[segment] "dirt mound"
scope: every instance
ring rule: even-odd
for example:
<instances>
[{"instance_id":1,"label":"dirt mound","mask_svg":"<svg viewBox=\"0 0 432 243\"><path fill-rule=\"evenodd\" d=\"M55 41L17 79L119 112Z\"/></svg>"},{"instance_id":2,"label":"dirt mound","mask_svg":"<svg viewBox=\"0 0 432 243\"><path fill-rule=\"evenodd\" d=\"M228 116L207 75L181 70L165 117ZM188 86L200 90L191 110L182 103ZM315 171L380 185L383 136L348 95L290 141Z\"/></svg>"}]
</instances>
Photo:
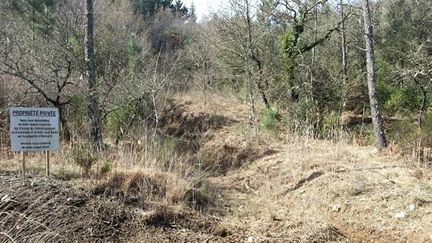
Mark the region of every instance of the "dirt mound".
<instances>
[{"instance_id":1,"label":"dirt mound","mask_svg":"<svg viewBox=\"0 0 432 243\"><path fill-rule=\"evenodd\" d=\"M74 178L70 181L48 179L32 173L26 180L26 185L22 185L20 178L7 172L0 172L0 241L26 242L121 242L125 241L172 242L184 241L193 242L199 241L236 242L248 239L238 226L228 226L222 223L220 218L210 216L208 207L214 199L211 192L213 189L204 181L183 180L181 176L170 175L169 170L153 171L141 171L136 168L130 171L117 171L101 181ZM235 105L227 110L225 104L219 107L209 104L203 107L186 99L182 100L176 99L161 115L159 126L161 134L174 139L177 151L186 153L184 157L190 159L179 163L190 163L201 167L200 173L208 175L208 172L222 173L243 163L260 157L266 154L247 144L243 137L224 142L223 136L233 133L228 130L240 122L245 111ZM207 213L201 214L201 209Z\"/></svg>"},{"instance_id":2,"label":"dirt mound","mask_svg":"<svg viewBox=\"0 0 432 243\"><path fill-rule=\"evenodd\" d=\"M201 139L206 136L208 132L213 132L227 126L231 125L237 121L228 117L220 115L207 113L202 111L198 111L190 109L191 101L169 100L167 106L161 114L159 125L162 135L169 136L177 138L177 149L181 152L188 152L193 154L200 150L201 144Z\"/></svg>"},{"instance_id":3,"label":"dirt mound","mask_svg":"<svg viewBox=\"0 0 432 243\"><path fill-rule=\"evenodd\" d=\"M238 137L234 137L228 140L223 140L222 137L214 136L219 139L213 139L204 143L199 155L203 168L217 175L221 174L226 175L230 171L238 168L247 163L276 153L277 151L245 141L244 138Z\"/></svg>"},{"instance_id":4,"label":"dirt mound","mask_svg":"<svg viewBox=\"0 0 432 243\"><path fill-rule=\"evenodd\" d=\"M215 174L225 174L229 171L237 168L246 163L275 153L275 151L260 145L258 143L249 141L247 135L235 133L235 126L243 126L247 121L248 108L238 104L235 101L222 99L218 106L213 102L207 103L207 106L199 106L201 102L191 97L185 97L170 100L161 115L160 124L160 129L164 135L176 138L176 149L181 152L185 152L194 155L192 162L199 165L202 170Z\"/></svg>"}]
</instances>

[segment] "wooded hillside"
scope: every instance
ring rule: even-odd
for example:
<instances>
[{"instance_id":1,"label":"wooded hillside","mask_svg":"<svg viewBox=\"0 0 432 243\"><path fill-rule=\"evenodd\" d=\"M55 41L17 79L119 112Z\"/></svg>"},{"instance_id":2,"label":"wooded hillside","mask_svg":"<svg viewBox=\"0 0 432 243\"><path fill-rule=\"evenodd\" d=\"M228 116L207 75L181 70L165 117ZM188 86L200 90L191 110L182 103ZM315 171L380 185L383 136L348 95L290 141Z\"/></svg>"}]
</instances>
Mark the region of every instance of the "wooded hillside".
<instances>
[{"instance_id":1,"label":"wooded hillside","mask_svg":"<svg viewBox=\"0 0 432 243\"><path fill-rule=\"evenodd\" d=\"M137 125L143 122L157 128L161 105L169 93L188 90L206 93L216 92L229 93L242 99L251 106L251 122L257 131L263 116L277 117L277 123L296 133L319 138L337 140L347 132L363 139L368 143L374 143L369 120L382 117L389 142L407 145L429 146L431 70L432 46L430 28L432 24L431 5L429 1L390 0L386 1L346 1L232 0L225 10L197 22L194 6L186 6L180 1L130 0L97 2L94 7L94 31L95 75L88 76L85 61L86 14L85 1L73 0L8 0L1 3L1 24L0 83L2 119L6 120L7 109L11 106L49 105L60 108L62 116L63 137L65 141L87 139L91 126L99 126L105 138L119 141ZM89 79L94 76L95 90L89 93ZM372 96L368 95L368 82L375 87ZM87 102L96 99L98 108L91 108ZM261 114L256 109L262 105L267 111ZM377 135L385 136L377 125L375 129ZM382 140L376 144L382 148L386 143ZM92 123L85 122L100 114Z\"/></svg>"}]
</instances>

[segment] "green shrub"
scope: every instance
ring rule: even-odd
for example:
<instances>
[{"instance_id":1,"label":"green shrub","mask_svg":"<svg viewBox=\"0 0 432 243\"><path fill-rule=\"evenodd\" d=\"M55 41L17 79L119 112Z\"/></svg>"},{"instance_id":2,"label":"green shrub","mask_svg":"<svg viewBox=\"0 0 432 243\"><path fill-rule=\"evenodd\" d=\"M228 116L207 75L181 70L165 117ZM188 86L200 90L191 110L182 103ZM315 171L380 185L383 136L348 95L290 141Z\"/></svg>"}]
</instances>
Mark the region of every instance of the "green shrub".
<instances>
[{"instance_id":1,"label":"green shrub","mask_svg":"<svg viewBox=\"0 0 432 243\"><path fill-rule=\"evenodd\" d=\"M278 118L278 113L274 111L271 109L266 109L263 113L261 117L260 122L261 128L263 131L274 132L277 130L278 126L279 119Z\"/></svg>"},{"instance_id":2,"label":"green shrub","mask_svg":"<svg viewBox=\"0 0 432 243\"><path fill-rule=\"evenodd\" d=\"M101 174L106 174L112 171L112 162L109 161L105 161L102 165L100 171Z\"/></svg>"},{"instance_id":3,"label":"green shrub","mask_svg":"<svg viewBox=\"0 0 432 243\"><path fill-rule=\"evenodd\" d=\"M333 112L323 118L321 126L321 136L327 139L331 139L333 140L337 138L337 135L339 127L339 117L337 113L335 112Z\"/></svg>"},{"instance_id":4,"label":"green shrub","mask_svg":"<svg viewBox=\"0 0 432 243\"><path fill-rule=\"evenodd\" d=\"M418 109L421 103L421 97L418 91L418 87L412 84L408 83L402 87L397 87L388 89L387 101L386 99L383 103L384 112L385 111L392 113L400 113L408 115L414 110Z\"/></svg>"},{"instance_id":5,"label":"green shrub","mask_svg":"<svg viewBox=\"0 0 432 243\"><path fill-rule=\"evenodd\" d=\"M137 110L137 105L132 103L130 103L108 114L107 119L106 127L108 135L113 139L114 139L116 143L120 141L123 137L128 129L131 124L132 126L132 120L133 120Z\"/></svg>"}]
</instances>

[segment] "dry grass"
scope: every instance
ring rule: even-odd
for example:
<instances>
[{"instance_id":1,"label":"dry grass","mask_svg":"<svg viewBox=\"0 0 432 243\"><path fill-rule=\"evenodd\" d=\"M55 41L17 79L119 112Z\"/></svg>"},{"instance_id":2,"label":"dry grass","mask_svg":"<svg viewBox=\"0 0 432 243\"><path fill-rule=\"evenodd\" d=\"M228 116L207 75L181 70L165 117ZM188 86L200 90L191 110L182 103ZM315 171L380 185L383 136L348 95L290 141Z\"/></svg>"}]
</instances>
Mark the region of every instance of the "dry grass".
<instances>
[{"instance_id":1,"label":"dry grass","mask_svg":"<svg viewBox=\"0 0 432 243\"><path fill-rule=\"evenodd\" d=\"M161 223L164 229L155 235L166 235L165 230L181 221L186 225L191 225L195 222L217 219L220 223L208 225L204 223L176 231L185 233L187 241L203 240L190 232L204 229L218 235L217 239L226 242L239 242L243 241L264 242L428 242L432 241L432 171L421 164L402 156L397 146L393 145L386 151L378 153L374 148L315 140L282 132L271 138L250 136L249 107L229 98L210 95L205 105L201 96L183 95L175 98L177 105L161 124L160 130L170 135L169 139L141 144L124 144L103 154L94 168L91 177L83 180L91 181L90 185L97 197L114 199L123 205L134 207L134 215L140 215L139 220L151 225ZM70 175L80 175L81 171L70 158L69 149L52 155L53 173L59 178L73 179L73 183L84 184ZM29 168L43 168L43 155L38 155L29 160ZM106 160L113 164L112 171L103 176L99 173ZM205 218L197 219L187 213L192 208L204 211ZM138 235L135 240L154 240L151 232ZM193 141L193 150L176 149L185 145L184 141ZM14 167L8 162L1 162L14 171L18 162L16 157ZM178 239L166 237L163 241Z\"/></svg>"},{"instance_id":2,"label":"dry grass","mask_svg":"<svg viewBox=\"0 0 432 243\"><path fill-rule=\"evenodd\" d=\"M430 232L432 225L428 215L432 215L432 172L408 161L394 159L383 153L376 153L372 147L349 146L345 144L336 144L326 141L305 140L285 144L281 152L259 160L240 171L233 173L227 178L214 178L214 184L227 188L227 193L221 201L225 204L231 204L229 216L224 219L232 225L244 225L251 235L263 240L276 240L291 239L295 241L308 242L312 239L323 239L321 241L340 241L369 240L402 242L407 241L415 242L430 241ZM326 238L324 233L329 229L335 229L338 233L336 238ZM397 213L406 213L405 217L398 219Z\"/></svg>"},{"instance_id":3,"label":"dry grass","mask_svg":"<svg viewBox=\"0 0 432 243\"><path fill-rule=\"evenodd\" d=\"M0 232L5 234L0 236L0 242L46 242L95 241L99 240L114 241L119 238L126 221L133 216L120 203L113 201L101 200L84 190L77 189L70 183L35 177L25 186L21 184L21 179L2 173L1 179L0 224Z\"/></svg>"},{"instance_id":4,"label":"dry grass","mask_svg":"<svg viewBox=\"0 0 432 243\"><path fill-rule=\"evenodd\" d=\"M189 206L201 209L207 208L212 202L212 197L209 191L200 190L203 184L202 180L187 180L184 178L180 178L176 175L172 173L156 171L132 170L134 171L116 171L104 182L99 185L96 190L109 196L120 196L125 202L139 205L143 208L147 209L160 207L161 205L173 207L178 206L182 207Z\"/></svg>"},{"instance_id":5,"label":"dry grass","mask_svg":"<svg viewBox=\"0 0 432 243\"><path fill-rule=\"evenodd\" d=\"M10 164L7 168L2 167L0 189L0 233L0 242L10 239L16 242L30 241L39 242L91 241L116 242L124 237L137 234L137 228L152 227L170 228L172 224L178 224L186 220L184 215L196 210L205 211L213 202L212 190L208 186L205 180L208 175L192 164L189 157L178 156L174 153L160 155L153 150L122 148L113 148L110 152L98 157L99 164L106 160L114 161L115 167L104 176L99 173L100 167L94 166L91 177L81 177L83 171L73 161L68 150L54 154L51 159L52 163L53 179L44 178L43 155L34 154L27 160L28 174L26 185L22 186L20 177L12 176L19 165L19 156L12 160L15 165ZM195 227L193 223L185 222L187 227ZM208 229L198 227L197 231ZM40 168L36 172L34 168Z\"/></svg>"}]
</instances>

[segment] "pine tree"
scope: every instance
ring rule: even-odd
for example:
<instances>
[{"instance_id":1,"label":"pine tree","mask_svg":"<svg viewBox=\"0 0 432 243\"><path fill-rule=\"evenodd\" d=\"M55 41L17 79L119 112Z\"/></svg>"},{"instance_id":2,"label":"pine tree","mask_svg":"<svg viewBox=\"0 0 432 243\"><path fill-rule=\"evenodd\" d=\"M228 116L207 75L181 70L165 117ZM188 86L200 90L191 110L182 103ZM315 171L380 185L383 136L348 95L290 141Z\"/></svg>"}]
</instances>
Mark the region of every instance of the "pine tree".
<instances>
[{"instance_id":1,"label":"pine tree","mask_svg":"<svg viewBox=\"0 0 432 243\"><path fill-rule=\"evenodd\" d=\"M379 106L378 102L376 89L375 70L374 44L373 37L374 37L371 17L370 10L369 0L363 0L363 13L365 34L366 46L366 52L367 80L369 93L369 97L372 119L374 130L376 142L376 146L379 150L387 146L387 142L383 128L383 121L379 110Z\"/></svg>"},{"instance_id":2,"label":"pine tree","mask_svg":"<svg viewBox=\"0 0 432 243\"><path fill-rule=\"evenodd\" d=\"M96 68L94 48L94 28L93 5L93 0L86 0L86 16L87 24L86 22L85 51L86 75L89 90L88 97L88 114L90 121L90 140L93 150L96 151L100 150L102 146L102 136L101 119L99 106L98 95L96 80Z\"/></svg>"}]
</instances>

